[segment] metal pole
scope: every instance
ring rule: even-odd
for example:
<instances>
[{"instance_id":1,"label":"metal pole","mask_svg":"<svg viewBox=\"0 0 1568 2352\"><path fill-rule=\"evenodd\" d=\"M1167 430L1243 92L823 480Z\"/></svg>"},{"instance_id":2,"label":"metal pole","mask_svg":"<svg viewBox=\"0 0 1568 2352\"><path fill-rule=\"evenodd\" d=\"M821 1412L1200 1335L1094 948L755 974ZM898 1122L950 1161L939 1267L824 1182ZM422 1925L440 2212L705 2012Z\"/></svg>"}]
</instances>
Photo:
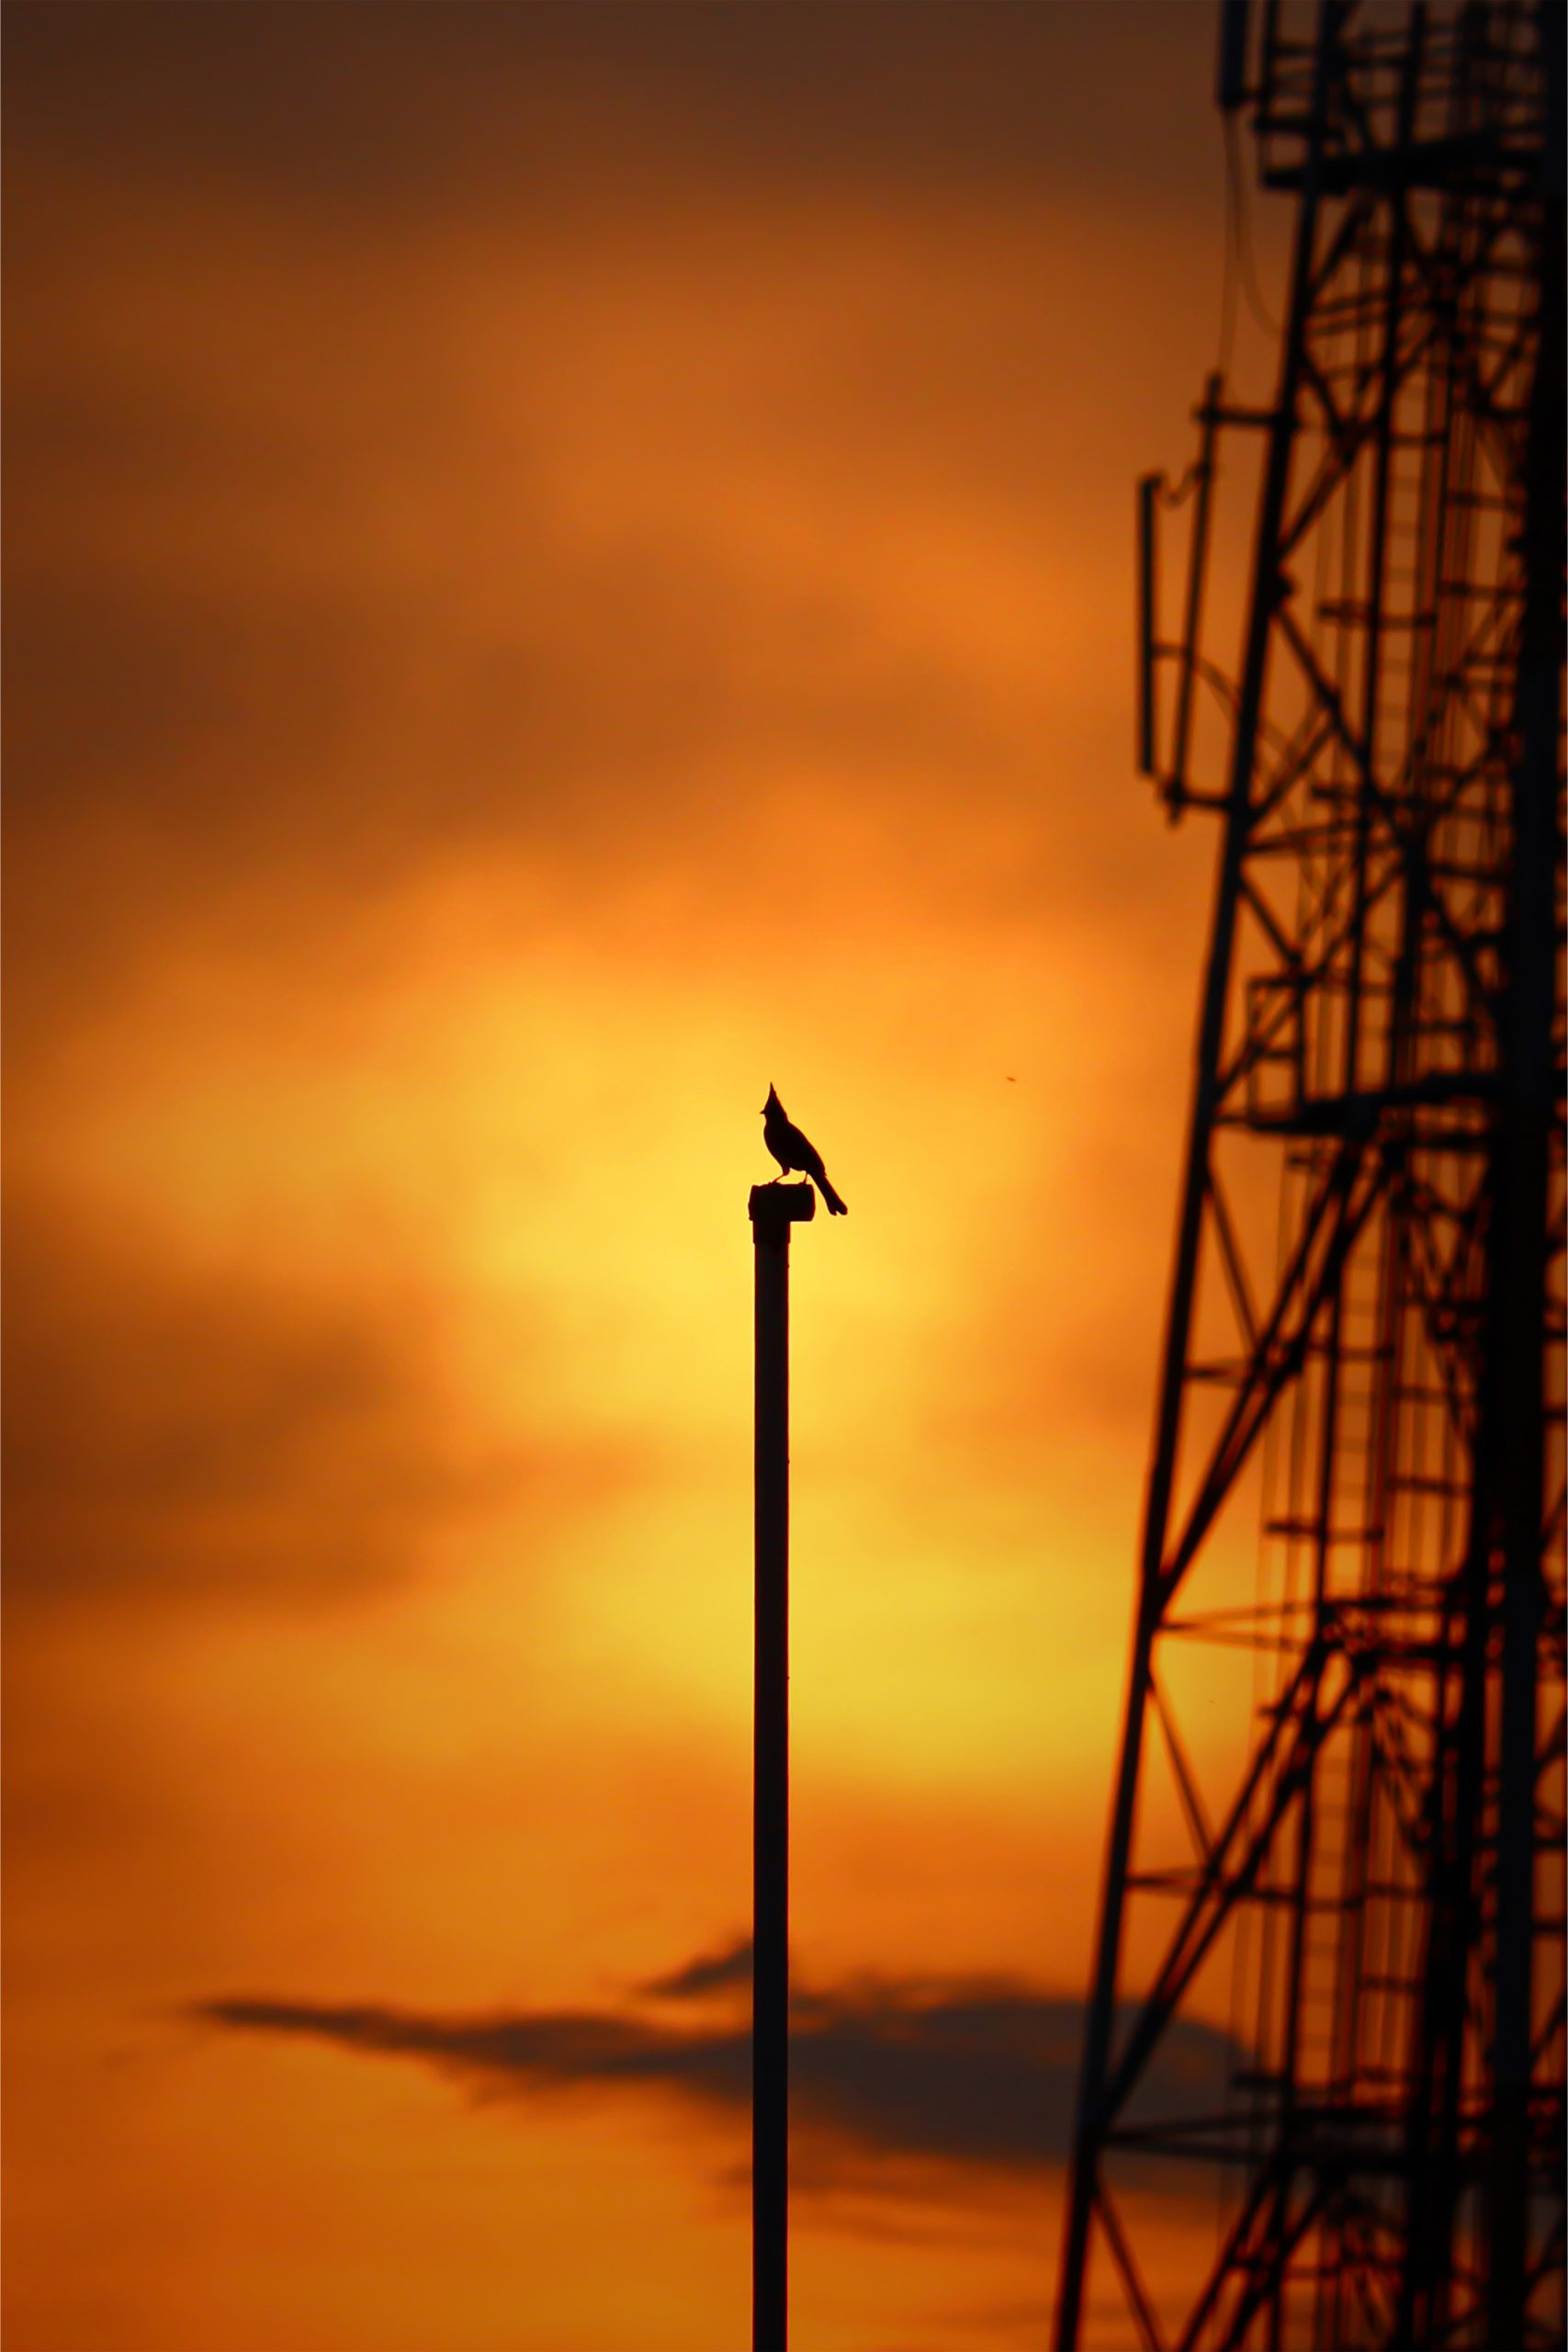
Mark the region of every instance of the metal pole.
<instances>
[{"instance_id":1,"label":"metal pole","mask_svg":"<svg viewBox=\"0 0 1568 2352\"><path fill-rule=\"evenodd\" d=\"M788 1250L790 1224L814 1216L815 1190L808 1184L755 1186L750 1196L755 1265L754 1674L752 2117L752 2352L787 2352L788 2074Z\"/></svg>"}]
</instances>

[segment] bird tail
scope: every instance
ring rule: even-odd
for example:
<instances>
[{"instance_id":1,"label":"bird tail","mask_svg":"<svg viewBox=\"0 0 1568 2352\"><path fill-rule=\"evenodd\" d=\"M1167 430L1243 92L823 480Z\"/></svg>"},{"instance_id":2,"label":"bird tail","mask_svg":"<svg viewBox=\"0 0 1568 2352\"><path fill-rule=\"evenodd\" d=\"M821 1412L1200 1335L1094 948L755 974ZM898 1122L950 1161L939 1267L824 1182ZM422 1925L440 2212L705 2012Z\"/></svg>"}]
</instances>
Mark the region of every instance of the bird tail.
<instances>
[{"instance_id":1,"label":"bird tail","mask_svg":"<svg viewBox=\"0 0 1568 2352\"><path fill-rule=\"evenodd\" d=\"M818 1179L822 1196L831 1215L847 1215L847 1206L824 1174Z\"/></svg>"}]
</instances>

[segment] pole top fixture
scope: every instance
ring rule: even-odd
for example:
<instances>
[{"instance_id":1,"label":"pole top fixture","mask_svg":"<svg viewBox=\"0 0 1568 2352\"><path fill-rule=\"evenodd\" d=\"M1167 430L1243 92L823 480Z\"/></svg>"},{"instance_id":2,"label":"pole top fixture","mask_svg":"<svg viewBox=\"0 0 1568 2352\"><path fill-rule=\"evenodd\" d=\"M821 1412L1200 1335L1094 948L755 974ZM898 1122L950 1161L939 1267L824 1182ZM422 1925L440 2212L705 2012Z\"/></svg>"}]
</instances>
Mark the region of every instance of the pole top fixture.
<instances>
[{"instance_id":1,"label":"pole top fixture","mask_svg":"<svg viewBox=\"0 0 1568 2352\"><path fill-rule=\"evenodd\" d=\"M749 1199L749 1216L754 1227L754 1240L787 1243L789 1224L812 1220L816 1211L816 1190L809 1181L791 1184L776 1180L770 1184L752 1186Z\"/></svg>"}]
</instances>

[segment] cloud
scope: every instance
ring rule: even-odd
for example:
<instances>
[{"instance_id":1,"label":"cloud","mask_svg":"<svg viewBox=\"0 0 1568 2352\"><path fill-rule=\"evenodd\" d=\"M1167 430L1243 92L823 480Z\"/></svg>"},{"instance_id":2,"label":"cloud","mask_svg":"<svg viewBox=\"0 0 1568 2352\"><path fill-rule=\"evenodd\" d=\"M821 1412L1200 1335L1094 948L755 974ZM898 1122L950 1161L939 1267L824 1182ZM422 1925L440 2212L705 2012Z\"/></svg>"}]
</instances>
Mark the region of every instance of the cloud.
<instances>
[{"instance_id":1,"label":"cloud","mask_svg":"<svg viewBox=\"0 0 1568 2352\"><path fill-rule=\"evenodd\" d=\"M420 1294L352 1292L229 1265L203 1268L161 1250L152 1235L118 1235L27 1196L7 1201L6 1485L8 1591L18 1602L132 1594L140 1600L200 1593L321 1599L355 1594L416 1575L435 1529L503 1507L522 1539L547 1540L566 1519L641 1470L608 1441L463 1442L458 1411L434 1372L433 1309Z\"/></svg>"},{"instance_id":2,"label":"cloud","mask_svg":"<svg viewBox=\"0 0 1568 2352\"><path fill-rule=\"evenodd\" d=\"M796 1991L792 2001L791 2075L795 2126L803 2138L809 2178L825 2185L857 2158L895 2156L1014 2171L1063 2164L1070 2148L1084 2007L1008 1977L907 1979L875 1976ZM671 2025L627 2004L615 2009L505 2011L464 2018L390 2007L226 1996L197 2003L189 2014L225 2031L312 2040L359 2054L414 2058L489 2095L573 2090L666 2091L727 2112L745 2108L750 2097L750 2040L744 2003L730 1998L750 1981L750 1947L744 1943L694 1960L640 1989L646 1995L682 2000L705 2012L697 2022ZM1218 2108L1240 2052L1221 2030L1184 2019L1172 2025L1139 2098L1139 2111L1154 2115L1174 2099Z\"/></svg>"},{"instance_id":3,"label":"cloud","mask_svg":"<svg viewBox=\"0 0 1568 2352\"><path fill-rule=\"evenodd\" d=\"M682 2001L700 1999L716 1992L750 1990L751 1980L751 1945L748 1939L740 1939L712 1953L698 1956L670 1973L647 1981L639 1989L649 1997Z\"/></svg>"},{"instance_id":4,"label":"cloud","mask_svg":"<svg viewBox=\"0 0 1568 2352\"><path fill-rule=\"evenodd\" d=\"M746 176L794 189L1012 189L1021 182L1202 203L1213 182L1194 167L1179 90L1202 103L1210 79L1212 0L1120 0L1111 20L1094 11L1020 9L1013 0L969 0L964 10L910 9L900 0L817 1L784 11L620 0L591 12L558 5L451 9L437 0L387 0L369 19L356 0L315 0L307 20L288 10L215 10L203 0L106 11L90 0L15 0L7 78L7 131L102 153L114 165L266 188L269 198L355 217L430 220L480 200L571 188L591 217L593 183L660 192L674 179Z\"/></svg>"},{"instance_id":5,"label":"cloud","mask_svg":"<svg viewBox=\"0 0 1568 2352\"><path fill-rule=\"evenodd\" d=\"M1092 12L1019 10L614 8L615 36L568 8L361 9L326 0L309 16L178 5L106 10L21 5L7 83L13 339L7 364L12 1033L51 1039L191 927L239 932L249 906L309 940L358 928L368 898L443 859L546 869L589 906L609 876L699 865L732 901L774 860L773 792L812 778L862 831L844 888L915 842L943 901L963 887L953 839L982 820L1002 839L976 919L989 921L998 888L1043 912L1168 895L1158 831L1107 844L1095 779L1121 775L1125 756L1126 486L1145 375L1122 364L1128 320L1159 343L1173 265L1162 232L1097 244L1129 173L1150 172L1168 204L1203 153L1168 100L1173 74L1208 79L1206 7L1123 0L1109 34Z\"/></svg>"}]
</instances>

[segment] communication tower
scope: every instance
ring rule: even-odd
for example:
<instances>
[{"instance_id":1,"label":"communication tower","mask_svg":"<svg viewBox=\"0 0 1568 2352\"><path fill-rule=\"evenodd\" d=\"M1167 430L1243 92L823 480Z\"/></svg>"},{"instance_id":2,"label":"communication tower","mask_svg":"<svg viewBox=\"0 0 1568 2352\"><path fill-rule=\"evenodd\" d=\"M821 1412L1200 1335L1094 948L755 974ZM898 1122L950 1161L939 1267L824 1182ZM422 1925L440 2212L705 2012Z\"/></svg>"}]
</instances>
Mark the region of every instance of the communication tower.
<instances>
[{"instance_id":1,"label":"communication tower","mask_svg":"<svg viewBox=\"0 0 1568 2352\"><path fill-rule=\"evenodd\" d=\"M1564 1670L1562 987L1563 0L1267 0L1260 11L1226 0L1220 17L1220 106L1252 121L1262 184L1293 205L1293 240L1272 402L1247 409L1214 377L1198 411L1199 454L1180 493L1143 485L1141 761L1170 808L1219 819L1218 865L1062 2266L1057 2350L1135 2344L1145 2352L1561 2346L1564 2328ZM1217 484L1253 453L1255 540L1238 665L1226 675L1207 649ZM1227 2097L1150 2068L1178 2019L1201 2019L1228 2036ZM1179 503L1188 542L1179 628L1159 634L1156 525ZM1184 2271L1150 2224L1162 2183L1208 2220Z\"/></svg>"}]
</instances>

